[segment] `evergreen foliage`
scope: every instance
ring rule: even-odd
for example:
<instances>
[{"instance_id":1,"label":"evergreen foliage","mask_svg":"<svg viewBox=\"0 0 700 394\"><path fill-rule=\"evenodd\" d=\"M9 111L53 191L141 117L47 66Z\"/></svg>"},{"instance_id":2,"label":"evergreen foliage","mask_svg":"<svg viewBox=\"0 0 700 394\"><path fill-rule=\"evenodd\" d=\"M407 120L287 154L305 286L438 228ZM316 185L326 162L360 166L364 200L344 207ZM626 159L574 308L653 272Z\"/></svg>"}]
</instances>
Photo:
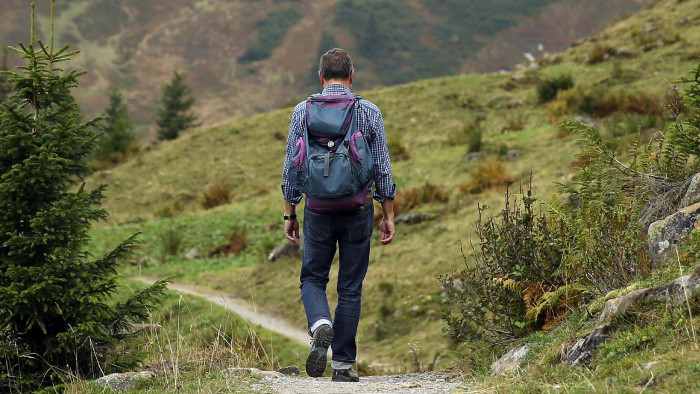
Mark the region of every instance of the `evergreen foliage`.
<instances>
[{"instance_id":1,"label":"evergreen foliage","mask_svg":"<svg viewBox=\"0 0 700 394\"><path fill-rule=\"evenodd\" d=\"M98 158L102 160L108 160L118 162L120 157L123 157L127 152L136 142L136 137L133 124L126 105L123 101L122 95L118 89L113 88L109 96L110 104L105 110L105 121L103 127L105 133L100 144L100 148L98 154Z\"/></svg>"},{"instance_id":2,"label":"evergreen foliage","mask_svg":"<svg viewBox=\"0 0 700 394\"><path fill-rule=\"evenodd\" d=\"M26 62L21 72L8 74L17 100L2 104L0 115L0 266L0 358L4 367L0 370L0 391L32 391L46 385L61 384L69 376L91 377L135 362L135 358L115 351L121 332L133 322L147 319L149 309L164 291L166 283L162 281L119 302L110 299L118 288L116 265L129 255L137 243L133 236L100 258L93 260L84 249L89 241L88 231L92 222L106 217L106 212L99 208L105 186L87 192L84 183L77 185L89 172L84 159L95 150L98 118L81 123L77 104L71 93L83 72L65 72L58 66L77 53L66 46L56 50L53 43L53 1L50 45L34 40L34 6L32 6L31 44L15 49Z\"/></svg>"},{"instance_id":3,"label":"evergreen foliage","mask_svg":"<svg viewBox=\"0 0 700 394\"><path fill-rule=\"evenodd\" d=\"M9 70L7 62L8 60L8 52L7 48L3 48L2 59L0 65L0 102L4 102L8 99L11 92L11 86L7 78L6 74Z\"/></svg>"},{"instance_id":4,"label":"evergreen foliage","mask_svg":"<svg viewBox=\"0 0 700 394\"><path fill-rule=\"evenodd\" d=\"M183 131L196 125L197 117L191 111L192 106L194 105L195 99L191 94L191 89L187 84L183 75L177 71L174 71L171 81L162 87L162 91L161 102L157 112L158 116L156 123L158 127L158 140L169 140L176 139Z\"/></svg>"}]
</instances>

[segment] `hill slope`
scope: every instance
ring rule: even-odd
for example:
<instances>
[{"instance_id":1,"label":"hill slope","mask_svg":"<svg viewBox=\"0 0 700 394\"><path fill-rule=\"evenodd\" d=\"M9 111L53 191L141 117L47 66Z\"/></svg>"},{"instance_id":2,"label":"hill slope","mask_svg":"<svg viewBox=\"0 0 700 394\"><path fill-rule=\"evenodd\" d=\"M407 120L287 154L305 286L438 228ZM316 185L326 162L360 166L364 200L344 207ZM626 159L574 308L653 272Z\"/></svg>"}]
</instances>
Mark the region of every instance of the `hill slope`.
<instances>
[{"instance_id":1,"label":"hill slope","mask_svg":"<svg viewBox=\"0 0 700 394\"><path fill-rule=\"evenodd\" d=\"M122 88L135 121L142 129L152 124L161 86L168 81L173 70L178 69L186 74L198 100L196 109L205 125L231 117L272 110L315 89L314 65L319 53L335 45L346 47L356 54L356 65L362 76L357 82L362 89L469 71L491 71L512 66L523 59L523 51L542 55L537 45L550 52L561 49L576 39L599 30L609 21L641 8L647 0L624 0L579 2L572 0L538 0L497 2L457 0L430 1L367 0L249 1L197 0L155 1L74 0L57 2L58 42L70 44L83 52L75 64L90 71L77 94L87 115L99 115L106 105L109 85L114 84ZM29 6L21 0L7 0L0 3L3 22L0 26L0 43L13 45L26 40ZM49 1L37 4L45 16ZM47 23L39 23L40 28L48 29Z\"/></svg>"},{"instance_id":2,"label":"hill slope","mask_svg":"<svg viewBox=\"0 0 700 394\"><path fill-rule=\"evenodd\" d=\"M370 273L366 280L363 317L360 329L360 352L382 369L425 368L449 355L450 342L440 333L443 324L438 315L441 290L435 276L464 265L461 245L469 258L468 244L477 215L476 202L488 204L492 213L502 206L502 189L491 189L477 196L460 192L460 185L473 179L471 172L484 162L499 161L510 176L523 181L533 172L535 194L547 197L554 191L553 181L566 182L572 175L572 162L578 149L574 136L562 135L554 124L577 113L558 114L537 101L538 82L555 76L571 75L576 86L588 93L597 89L622 97L642 94L657 109L670 80L685 74L699 63L700 53L694 43L700 42L700 1L665 1L619 22L559 54L548 56L537 64L509 74L470 75L433 79L360 93L383 109L389 143L406 149L412 158L393 163L397 185L404 191L430 183L450 198L443 215L433 222L399 226L396 240L387 248L374 244ZM280 174L291 107L265 114L230 120L195 130L175 141L166 142L112 171L97 173L88 183L109 182L107 208L111 214L111 224L131 222L94 231L96 253L137 230L145 234L140 260L123 268L126 274L162 275L181 274L181 280L200 283L250 299L276 310L287 319L303 327L303 311L298 300L298 260L292 258L269 264L265 258L271 247L282 241ZM162 251L172 231L180 235L179 250L197 249L204 253L227 241L232 234L244 235L248 245L239 256L200 258L192 262L179 254L170 257ZM197 210L200 194L214 183L227 183L235 192L232 204L204 212ZM609 134L628 139L638 127L621 128L628 119L639 120L642 114L620 112L594 120ZM478 121L484 134L480 162L463 161L467 149L459 131ZM186 213L171 219L152 219L154 212L172 204L185 207ZM517 154L501 155L511 149Z\"/></svg>"}]
</instances>

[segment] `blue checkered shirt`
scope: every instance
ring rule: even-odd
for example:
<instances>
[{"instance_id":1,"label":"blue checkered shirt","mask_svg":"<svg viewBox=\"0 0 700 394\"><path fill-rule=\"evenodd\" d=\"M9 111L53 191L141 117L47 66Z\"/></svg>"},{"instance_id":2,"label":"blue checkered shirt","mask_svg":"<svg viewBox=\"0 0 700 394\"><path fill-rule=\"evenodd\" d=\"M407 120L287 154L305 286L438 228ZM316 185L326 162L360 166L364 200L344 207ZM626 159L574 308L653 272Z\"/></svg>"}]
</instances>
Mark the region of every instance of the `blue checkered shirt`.
<instances>
[{"instance_id":1,"label":"blue checkered shirt","mask_svg":"<svg viewBox=\"0 0 700 394\"><path fill-rule=\"evenodd\" d=\"M371 150L375 175L375 188L373 192L373 198L381 203L388 198L394 200L396 187L394 183L382 116L379 108L368 100L362 99L356 107L358 128L363 131ZM285 200L294 205L300 204L302 194L290 186L288 179L288 164L296 141L303 136L305 126L303 120L306 114L305 100L296 106L293 112L290 125L283 171L283 178L282 191ZM323 88L322 95L345 95L352 94L348 87L338 84L333 84Z\"/></svg>"}]
</instances>

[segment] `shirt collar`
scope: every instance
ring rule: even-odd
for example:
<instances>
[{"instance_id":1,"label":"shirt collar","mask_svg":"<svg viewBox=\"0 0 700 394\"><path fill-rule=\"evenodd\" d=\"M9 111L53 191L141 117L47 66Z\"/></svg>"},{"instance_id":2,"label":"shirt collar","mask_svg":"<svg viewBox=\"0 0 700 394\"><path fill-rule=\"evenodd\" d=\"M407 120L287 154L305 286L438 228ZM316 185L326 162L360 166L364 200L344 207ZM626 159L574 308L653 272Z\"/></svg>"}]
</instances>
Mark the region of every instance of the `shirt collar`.
<instances>
[{"instance_id":1,"label":"shirt collar","mask_svg":"<svg viewBox=\"0 0 700 394\"><path fill-rule=\"evenodd\" d=\"M347 86L340 84L332 84L325 87L322 92L322 95L347 95L352 94L351 90Z\"/></svg>"}]
</instances>

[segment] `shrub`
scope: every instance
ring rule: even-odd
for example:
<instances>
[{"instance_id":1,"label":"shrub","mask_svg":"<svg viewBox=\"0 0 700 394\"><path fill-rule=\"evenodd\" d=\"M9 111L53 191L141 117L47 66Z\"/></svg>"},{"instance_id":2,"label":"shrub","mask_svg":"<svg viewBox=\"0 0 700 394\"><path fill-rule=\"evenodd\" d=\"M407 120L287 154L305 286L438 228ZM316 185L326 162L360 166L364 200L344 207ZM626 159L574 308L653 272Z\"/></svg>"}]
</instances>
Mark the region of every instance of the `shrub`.
<instances>
[{"instance_id":1,"label":"shrub","mask_svg":"<svg viewBox=\"0 0 700 394\"><path fill-rule=\"evenodd\" d=\"M547 111L550 122L554 122L562 116L568 114L575 112L582 104L584 100L584 96L579 88L570 88L572 89L561 90L557 92L556 99L547 104Z\"/></svg>"},{"instance_id":2,"label":"shrub","mask_svg":"<svg viewBox=\"0 0 700 394\"><path fill-rule=\"evenodd\" d=\"M520 131L525 129L526 125L524 117L520 114L514 115L512 114L507 117L504 125L501 129L501 134L509 131Z\"/></svg>"},{"instance_id":3,"label":"shrub","mask_svg":"<svg viewBox=\"0 0 700 394\"><path fill-rule=\"evenodd\" d=\"M462 127L450 133L448 140L449 145L461 145L468 144L468 152L477 152L481 150L482 144L482 129L479 121L471 121Z\"/></svg>"},{"instance_id":4,"label":"shrub","mask_svg":"<svg viewBox=\"0 0 700 394\"><path fill-rule=\"evenodd\" d=\"M180 250L182 250L182 242L184 238L184 234L180 230L176 228L171 226L168 230L160 234L160 238L162 246L163 260L167 256L174 256L179 254Z\"/></svg>"},{"instance_id":5,"label":"shrub","mask_svg":"<svg viewBox=\"0 0 700 394\"><path fill-rule=\"evenodd\" d=\"M231 188L227 185L223 183L216 183L206 190L202 195L200 201L201 204L204 209L210 209L218 206L223 205L230 203L233 195Z\"/></svg>"},{"instance_id":6,"label":"shrub","mask_svg":"<svg viewBox=\"0 0 700 394\"><path fill-rule=\"evenodd\" d=\"M393 161L400 161L409 160L411 157L411 155L404 143L402 139L389 139L388 142L388 148L390 156Z\"/></svg>"},{"instance_id":7,"label":"shrub","mask_svg":"<svg viewBox=\"0 0 700 394\"><path fill-rule=\"evenodd\" d=\"M588 64L592 64L599 63L607 59L611 55L615 53L615 49L607 45L603 46L596 44L592 49L587 58L586 61Z\"/></svg>"},{"instance_id":8,"label":"shrub","mask_svg":"<svg viewBox=\"0 0 700 394\"><path fill-rule=\"evenodd\" d=\"M228 242L220 245L213 249L209 254L210 258L211 257L222 255L227 256L231 254L237 255L241 253L248 245L247 236L247 232L243 231L234 231L230 236Z\"/></svg>"},{"instance_id":9,"label":"shrub","mask_svg":"<svg viewBox=\"0 0 700 394\"><path fill-rule=\"evenodd\" d=\"M561 90L565 90L574 87L574 83L572 77L569 75L563 75L561 76L543 80L537 85L537 96L540 103L545 103L555 99L558 91Z\"/></svg>"},{"instance_id":10,"label":"shrub","mask_svg":"<svg viewBox=\"0 0 700 394\"><path fill-rule=\"evenodd\" d=\"M397 191L393 204L394 213L397 215L407 212L416 207L422 204L431 203L445 203L449 201L449 198L446 192L440 187L431 183L426 181L422 186L403 191L401 190ZM383 215L381 207L375 211L374 221L376 226L380 221Z\"/></svg>"},{"instance_id":11,"label":"shrub","mask_svg":"<svg viewBox=\"0 0 700 394\"><path fill-rule=\"evenodd\" d=\"M467 194L477 194L492 187L507 186L513 183L515 179L507 175L506 175L504 167L500 161L495 160L493 161L479 164L476 170L470 172L471 180L460 185L460 191Z\"/></svg>"}]
</instances>

